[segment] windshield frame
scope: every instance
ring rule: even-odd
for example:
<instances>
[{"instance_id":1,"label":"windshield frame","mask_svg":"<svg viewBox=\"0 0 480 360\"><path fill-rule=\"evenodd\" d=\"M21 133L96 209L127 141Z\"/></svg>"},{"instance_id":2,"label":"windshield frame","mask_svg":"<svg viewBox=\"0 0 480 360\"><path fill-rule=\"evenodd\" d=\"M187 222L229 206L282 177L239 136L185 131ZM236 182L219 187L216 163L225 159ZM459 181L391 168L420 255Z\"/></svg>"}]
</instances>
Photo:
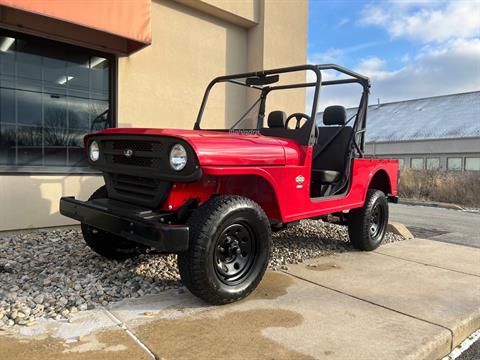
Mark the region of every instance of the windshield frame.
<instances>
[{"instance_id":1,"label":"windshield frame","mask_svg":"<svg viewBox=\"0 0 480 360\"><path fill-rule=\"evenodd\" d=\"M307 64L297 66L287 67L261 71L221 76L216 78L211 81L206 88L193 130L220 131L230 131L230 129L202 129L200 125L208 100L209 94L215 84L226 82L253 88L261 91L260 100L260 107L256 129L251 129L263 132L267 135L273 136L267 131L274 129L262 128L265 108L265 101L269 92L279 90L314 87L310 119L299 129L294 130L286 129L275 129L279 134L274 136L292 138L304 145L313 145L316 141L317 136L315 119L317 112L317 107L321 85L331 85L351 83L358 83L363 86L363 90L361 105L368 105L368 95L370 83L368 78L340 66L334 64L314 65ZM282 85L265 86L248 85L240 80L252 77L263 77L267 76L302 71L312 71L315 75L315 81ZM330 80L322 82L322 75L321 70L335 70L348 76L350 78L334 80ZM361 122L363 129L366 124L366 111L360 108L357 116L356 123Z\"/></svg>"}]
</instances>

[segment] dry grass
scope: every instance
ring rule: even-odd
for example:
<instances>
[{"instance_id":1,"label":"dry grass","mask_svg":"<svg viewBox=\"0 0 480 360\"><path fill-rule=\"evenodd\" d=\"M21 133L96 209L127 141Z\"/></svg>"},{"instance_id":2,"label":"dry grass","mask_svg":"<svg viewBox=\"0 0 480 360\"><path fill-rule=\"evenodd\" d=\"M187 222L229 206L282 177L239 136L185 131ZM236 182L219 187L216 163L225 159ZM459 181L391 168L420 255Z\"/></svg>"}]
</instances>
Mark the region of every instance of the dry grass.
<instances>
[{"instance_id":1,"label":"dry grass","mask_svg":"<svg viewBox=\"0 0 480 360\"><path fill-rule=\"evenodd\" d=\"M451 203L468 206L476 207L480 207L480 172L455 172L403 169L400 174L399 195L400 197L423 200Z\"/></svg>"}]
</instances>

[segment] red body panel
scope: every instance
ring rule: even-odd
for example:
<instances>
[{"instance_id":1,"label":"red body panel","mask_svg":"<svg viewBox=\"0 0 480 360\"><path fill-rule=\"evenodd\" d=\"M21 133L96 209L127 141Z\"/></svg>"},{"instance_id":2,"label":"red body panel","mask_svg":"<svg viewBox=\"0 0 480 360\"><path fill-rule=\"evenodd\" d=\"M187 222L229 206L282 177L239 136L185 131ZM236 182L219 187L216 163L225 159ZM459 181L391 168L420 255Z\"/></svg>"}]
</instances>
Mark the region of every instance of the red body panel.
<instances>
[{"instance_id":1,"label":"red body panel","mask_svg":"<svg viewBox=\"0 0 480 360\"><path fill-rule=\"evenodd\" d=\"M360 158L354 159L349 189L346 195L311 199L310 194L310 185L312 154L312 146L300 146L293 140L268 137L258 134L242 134L222 132L191 130L157 129L108 129L95 134L139 134L178 137L190 143L196 152L203 172L203 177L196 182L175 184L161 210L175 210L184 204L187 199L197 198L201 204L215 194L243 195L251 198L259 203L270 218L283 222L288 222L356 208L363 206L368 188L375 176L383 179L385 191L392 195L397 195L398 160ZM296 182L299 177L303 177L304 182Z\"/></svg>"},{"instance_id":2,"label":"red body panel","mask_svg":"<svg viewBox=\"0 0 480 360\"><path fill-rule=\"evenodd\" d=\"M257 134L241 134L225 132L206 131L196 130L161 129L119 128L113 128L102 131L96 134L134 134L145 135L178 137L188 142L192 146L196 153L201 166L216 165L232 166L243 165L285 165L285 152L281 142L278 138L267 137Z\"/></svg>"}]
</instances>

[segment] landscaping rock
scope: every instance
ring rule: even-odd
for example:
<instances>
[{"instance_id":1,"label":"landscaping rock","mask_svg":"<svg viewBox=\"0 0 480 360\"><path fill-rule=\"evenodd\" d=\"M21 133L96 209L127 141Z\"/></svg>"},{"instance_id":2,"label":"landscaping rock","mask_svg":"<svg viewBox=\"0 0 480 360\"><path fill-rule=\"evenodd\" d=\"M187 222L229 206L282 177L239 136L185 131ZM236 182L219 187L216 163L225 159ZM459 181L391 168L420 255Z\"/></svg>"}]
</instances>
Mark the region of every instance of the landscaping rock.
<instances>
[{"instance_id":1,"label":"landscaping rock","mask_svg":"<svg viewBox=\"0 0 480 360\"><path fill-rule=\"evenodd\" d=\"M178 289L183 292L176 262L176 255L159 254L153 250L144 255L122 262L105 260L86 246L79 228L54 229L19 232L0 237L0 327L9 327L15 324L26 326L34 325L36 319L45 318L68 321L73 321L71 314L101 306L105 306L123 299L158 293L170 289ZM270 268L275 270L288 268L288 264L300 263L309 258L341 252L354 250L348 241L347 227L323 222L319 220L305 220L296 226L274 233L272 255ZM385 242L403 240L402 236L386 233Z\"/></svg>"}]
</instances>

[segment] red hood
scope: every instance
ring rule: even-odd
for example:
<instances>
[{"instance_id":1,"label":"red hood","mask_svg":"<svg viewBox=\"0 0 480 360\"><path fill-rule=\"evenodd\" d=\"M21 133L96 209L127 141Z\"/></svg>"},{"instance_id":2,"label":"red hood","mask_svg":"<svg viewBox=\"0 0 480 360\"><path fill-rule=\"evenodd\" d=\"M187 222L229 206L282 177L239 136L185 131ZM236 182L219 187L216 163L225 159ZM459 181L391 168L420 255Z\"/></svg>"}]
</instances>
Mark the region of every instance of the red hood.
<instances>
[{"instance_id":1,"label":"red hood","mask_svg":"<svg viewBox=\"0 0 480 360\"><path fill-rule=\"evenodd\" d=\"M94 134L136 134L156 136L154 135L176 137L183 139L191 145L195 151L198 157L200 165L204 166L213 165L223 165L227 166L232 165L286 165L285 145L291 147L291 141L271 137L267 137L259 134L245 134L213 131L197 130L167 129L116 128L101 131Z\"/></svg>"}]
</instances>

